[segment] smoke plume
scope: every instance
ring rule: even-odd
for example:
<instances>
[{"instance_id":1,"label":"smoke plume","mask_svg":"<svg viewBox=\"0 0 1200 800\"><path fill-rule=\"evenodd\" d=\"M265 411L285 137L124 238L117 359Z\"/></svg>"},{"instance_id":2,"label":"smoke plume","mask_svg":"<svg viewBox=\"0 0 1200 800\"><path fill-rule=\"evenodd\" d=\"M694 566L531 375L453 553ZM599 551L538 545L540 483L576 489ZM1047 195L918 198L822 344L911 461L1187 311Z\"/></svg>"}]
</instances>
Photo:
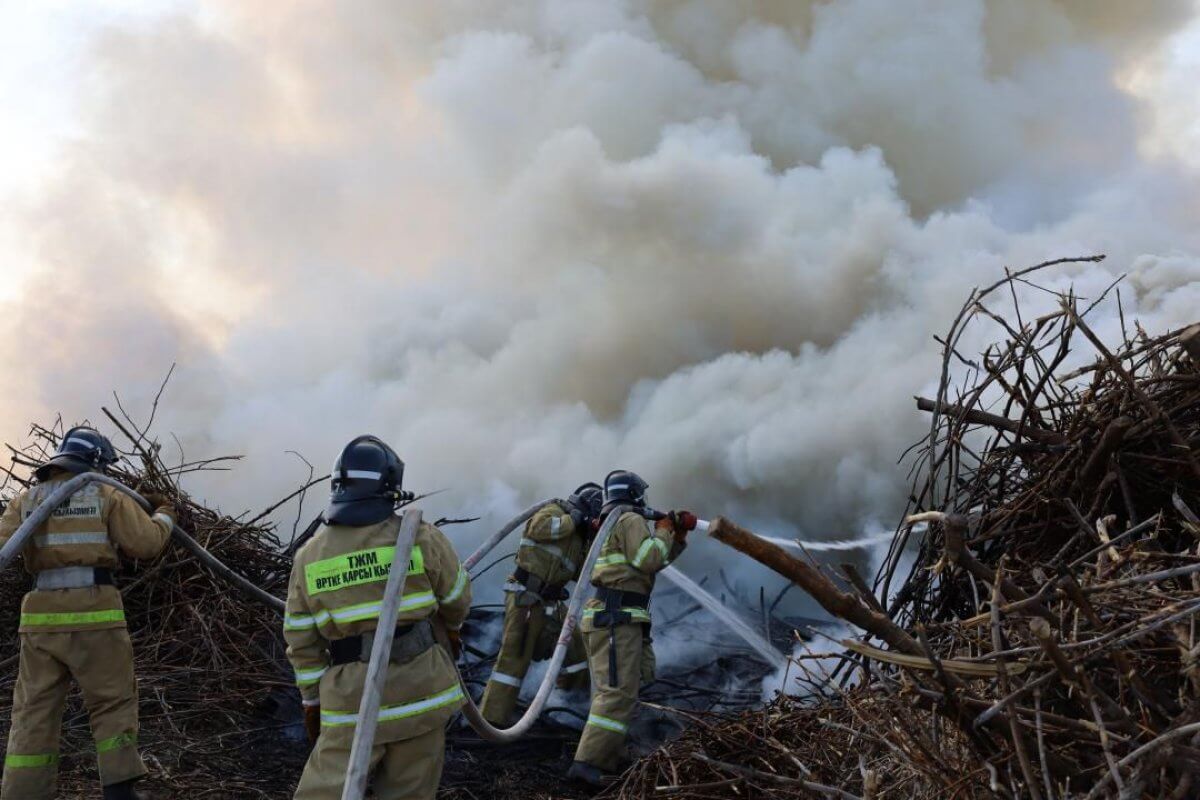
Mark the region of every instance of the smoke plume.
<instances>
[{"instance_id":1,"label":"smoke plume","mask_svg":"<svg viewBox=\"0 0 1200 800\"><path fill-rule=\"evenodd\" d=\"M1140 138L1155 125L1152 107L1123 88L1125 75L1152 61L1195 11L1185 0L911 0L459 0L361 3L206 3L136 26L109 26L89 46L80 135L64 148L53 178L11 215L31 243L39 268L17 300L0 309L0 359L10 380L0 407L4 436L16 441L30 418L92 416L117 388L129 408L144 415L170 363L180 364L159 410L158 429L175 431L186 454L245 453L250 459L230 478L193 479L192 490L233 511L264 506L307 475L292 449L324 468L352 435L376 432L406 458L410 488L449 490L429 502L431 513L484 513L485 524L454 530L464 548L534 497L563 494L620 466L649 479L652 504L731 516L783 538L843 539L891 525L903 502L906 475L896 459L927 425L910 400L934 381L939 333L970 289L1016 267L1066 255L1109 254L1100 267L1065 268L1046 279L1092 297L1125 272L1124 311L1156 330L1200 318L1200 196L1194 171L1167 156L1143 155ZM1116 332L1115 305L1097 328Z\"/></svg>"}]
</instances>

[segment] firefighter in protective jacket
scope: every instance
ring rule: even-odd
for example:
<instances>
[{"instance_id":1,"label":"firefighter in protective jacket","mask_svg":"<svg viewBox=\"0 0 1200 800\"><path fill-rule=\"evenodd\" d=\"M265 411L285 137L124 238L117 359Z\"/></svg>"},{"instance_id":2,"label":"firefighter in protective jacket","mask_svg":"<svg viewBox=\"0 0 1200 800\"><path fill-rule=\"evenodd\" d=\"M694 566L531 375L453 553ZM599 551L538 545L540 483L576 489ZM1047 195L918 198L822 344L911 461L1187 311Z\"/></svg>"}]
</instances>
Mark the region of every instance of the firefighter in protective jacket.
<instances>
[{"instance_id":1,"label":"firefighter in protective jacket","mask_svg":"<svg viewBox=\"0 0 1200 800\"><path fill-rule=\"evenodd\" d=\"M581 622L592 681L591 707L569 776L598 785L605 783L604 775L617 772L625 755L625 743L641 685L653 681L655 662L651 643L649 602L656 574L676 559L686 546L686 534L696 527L697 519L689 512L674 512L652 522L647 518L645 494L648 484L630 471L615 471L606 478L604 517L620 506L633 506L616 521L590 575L597 593L585 606Z\"/></svg>"},{"instance_id":2,"label":"firefighter in protective jacket","mask_svg":"<svg viewBox=\"0 0 1200 800\"><path fill-rule=\"evenodd\" d=\"M393 512L400 495L404 465L392 449L376 437L362 436L348 444L333 467L331 503L315 536L297 552L290 580L284 626L289 658L301 693L309 737L316 742L294 796L299 800L336 800L341 797L368 666L388 575L397 564L408 570L396 620L387 622L396 626L371 758L373 795L381 800L435 798L443 766L445 725L465 700L451 655L434 641L433 624L444 625L453 647L459 647L459 631L470 607L470 581L448 539L434 526L422 522L410 554L394 553L401 518Z\"/></svg>"},{"instance_id":3,"label":"firefighter in protective jacket","mask_svg":"<svg viewBox=\"0 0 1200 800\"><path fill-rule=\"evenodd\" d=\"M481 712L495 726L506 726L516 705L522 683L531 662L551 658L566 615L567 584L578 579L602 506L603 490L596 483L581 485L567 500L555 500L540 508L526 524L516 558L516 568L505 585L506 607L500 651L482 699ZM558 684L564 688L581 688L587 685L587 663L581 636L576 628Z\"/></svg>"},{"instance_id":4,"label":"firefighter in protective jacket","mask_svg":"<svg viewBox=\"0 0 1200 800\"><path fill-rule=\"evenodd\" d=\"M118 552L135 559L154 559L164 548L174 524L173 509L158 495L145 494L157 511L150 518L131 497L107 485L90 482L59 506L23 548L26 569L35 576L35 588L24 597L19 621L20 657L0 793L2 800L42 800L56 797L61 720L72 678L79 685L92 729L105 800L137 799L134 783L147 773L137 748L138 714L133 655L121 597L113 582L113 572L119 565ZM4 545L22 523L61 483L80 473L103 470L118 460L110 442L95 430L77 426L66 433L54 457L35 471L36 483L11 501L0 519L0 546Z\"/></svg>"}]
</instances>

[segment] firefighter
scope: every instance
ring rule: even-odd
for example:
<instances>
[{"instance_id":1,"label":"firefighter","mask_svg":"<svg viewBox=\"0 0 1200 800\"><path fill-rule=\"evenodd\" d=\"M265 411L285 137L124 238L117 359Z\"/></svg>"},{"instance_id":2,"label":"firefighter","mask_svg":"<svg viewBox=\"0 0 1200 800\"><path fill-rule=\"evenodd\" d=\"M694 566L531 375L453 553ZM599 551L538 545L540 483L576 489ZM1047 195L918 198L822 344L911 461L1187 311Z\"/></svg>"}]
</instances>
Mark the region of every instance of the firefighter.
<instances>
[{"instance_id":1,"label":"firefighter","mask_svg":"<svg viewBox=\"0 0 1200 800\"><path fill-rule=\"evenodd\" d=\"M500 650L482 699L481 712L495 726L507 725L517 701L521 686L531 662L548 659L552 654L566 616L567 583L577 580L591 540L596 530L604 492L596 483L585 483L566 500L554 500L537 511L526 524L516 558L516 568L505 585L506 609ZM560 688L584 688L587 684L587 662L581 636L577 629L567 653L559 683Z\"/></svg>"},{"instance_id":2,"label":"firefighter","mask_svg":"<svg viewBox=\"0 0 1200 800\"><path fill-rule=\"evenodd\" d=\"M394 553L401 518L394 512L401 493L404 464L390 447L375 436L361 436L348 443L333 467L331 500L317 534L296 553L290 580L284 626L288 653L302 697L306 730L315 743L294 796L299 800L336 800L341 797L365 679L387 579L394 560L408 568L392 643L371 762L375 796L381 800L435 797L443 766L445 725L465 701L450 653L435 644L433 625L444 625L451 647L461 648L460 630L469 610L471 593L468 577L449 541L437 527L422 522L410 554Z\"/></svg>"},{"instance_id":3,"label":"firefighter","mask_svg":"<svg viewBox=\"0 0 1200 800\"><path fill-rule=\"evenodd\" d=\"M697 526L696 516L686 511L660 515L646 509L646 482L633 472L621 470L610 473L605 480L605 504L601 515L603 519L618 506L633 506L617 520L596 561L591 577L597 593L585 606L581 623L592 681L591 709L568 776L597 786L606 784L605 775L617 772L625 758L625 743L641 685L653 680L655 663L650 630L649 602L656 574L676 559L686 546L686 534Z\"/></svg>"},{"instance_id":4,"label":"firefighter","mask_svg":"<svg viewBox=\"0 0 1200 800\"><path fill-rule=\"evenodd\" d=\"M132 648L120 595L112 575L119 565L118 552L135 559L152 559L162 552L174 525L174 509L160 495L144 494L156 510L150 518L133 498L107 485L90 482L64 502L34 534L23 550L26 569L35 576L35 587L23 599L19 625L20 655L0 795L5 800L37 800L56 797L61 721L71 678L79 685L95 741L103 799L136 800L135 782L148 773L137 750L138 712ZM36 483L10 501L0 521L0 547L9 539L23 521L63 482L80 473L104 470L118 460L109 439L89 427L69 429L54 456L34 472Z\"/></svg>"}]
</instances>

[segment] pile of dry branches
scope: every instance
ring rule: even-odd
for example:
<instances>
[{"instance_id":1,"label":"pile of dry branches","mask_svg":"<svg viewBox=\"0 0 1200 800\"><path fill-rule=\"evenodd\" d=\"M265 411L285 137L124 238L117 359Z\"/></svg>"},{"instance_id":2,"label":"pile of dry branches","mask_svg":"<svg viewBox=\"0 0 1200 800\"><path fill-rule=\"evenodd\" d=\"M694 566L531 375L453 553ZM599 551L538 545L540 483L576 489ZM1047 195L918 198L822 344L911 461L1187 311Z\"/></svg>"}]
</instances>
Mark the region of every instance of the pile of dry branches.
<instances>
[{"instance_id":1,"label":"pile of dry branches","mask_svg":"<svg viewBox=\"0 0 1200 800\"><path fill-rule=\"evenodd\" d=\"M133 644L140 692L141 749L153 768L148 787L170 797L288 797L306 752L295 728L298 701L284 654L279 615L230 588L198 563L194 556L173 542L153 563L124 563L118 576ZM179 524L216 556L271 593L283 596L291 564L273 528L264 521L268 511L248 520L230 518L199 505L177 489L179 475L198 470L218 469L232 459L217 459L167 466L142 429L112 416L127 441L115 443L125 456L111 474L137 491L167 494L177 506ZM96 795L94 745L78 696L71 699L64 725L62 788L64 796ZM0 575L0 653L16 653L20 599L31 583L19 558ZM7 498L20 489L29 467L43 462L56 447L64 426L33 427L30 446L11 450L12 462L3 490ZM0 658L0 737L6 737L18 657Z\"/></svg>"},{"instance_id":2,"label":"pile of dry branches","mask_svg":"<svg viewBox=\"0 0 1200 800\"><path fill-rule=\"evenodd\" d=\"M872 591L859 581L834 582L814 569L801 575L827 610L869 631L841 654L826 697L780 701L764 712L698 723L691 733L638 764L611 797L804 797L816 792L845 797L1195 797L1200 791L1200 639L1195 628L1200 596L1200 327L1152 337L1139 328L1102 339L1089 323L1099 302L1120 304L1119 294L1085 303L1070 293L1020 291L1048 264L1025 270L972 295L944 340L944 368L937 397L917 401L933 417L929 436L920 444L910 507ZM1007 339L973 360L958 349L971 325L993 325ZM1036 319L1020 307L1032 295L1041 298ZM925 526L914 557L909 541Z\"/></svg>"}]
</instances>

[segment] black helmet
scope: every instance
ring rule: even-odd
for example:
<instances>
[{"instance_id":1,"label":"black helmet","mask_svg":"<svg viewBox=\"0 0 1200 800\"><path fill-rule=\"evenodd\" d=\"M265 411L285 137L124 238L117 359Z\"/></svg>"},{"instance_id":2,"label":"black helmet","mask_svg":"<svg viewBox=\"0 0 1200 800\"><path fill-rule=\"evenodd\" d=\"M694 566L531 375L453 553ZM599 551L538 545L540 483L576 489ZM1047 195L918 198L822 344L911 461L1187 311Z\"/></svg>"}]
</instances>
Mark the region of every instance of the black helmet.
<instances>
[{"instance_id":1,"label":"black helmet","mask_svg":"<svg viewBox=\"0 0 1200 800\"><path fill-rule=\"evenodd\" d=\"M335 462L331 474L331 499L324 516L326 523L359 527L381 522L391 515L398 500L403 477L404 463L390 447L376 436L364 435L354 439L345 447Z\"/></svg>"},{"instance_id":2,"label":"black helmet","mask_svg":"<svg viewBox=\"0 0 1200 800\"><path fill-rule=\"evenodd\" d=\"M648 485L640 476L633 472L624 470L617 470L612 472L605 478L604 494L605 506L628 505L640 508L645 506L645 496Z\"/></svg>"},{"instance_id":3,"label":"black helmet","mask_svg":"<svg viewBox=\"0 0 1200 800\"><path fill-rule=\"evenodd\" d=\"M578 487L566 501L581 513L584 520L592 520L600 515L603 503L603 488L597 484L589 482Z\"/></svg>"},{"instance_id":4,"label":"black helmet","mask_svg":"<svg viewBox=\"0 0 1200 800\"><path fill-rule=\"evenodd\" d=\"M49 476L51 467L56 467L78 474L91 471L102 471L119 460L110 441L97 431L89 427L78 426L71 429L64 435L54 456L36 469L34 475L41 482Z\"/></svg>"}]
</instances>

